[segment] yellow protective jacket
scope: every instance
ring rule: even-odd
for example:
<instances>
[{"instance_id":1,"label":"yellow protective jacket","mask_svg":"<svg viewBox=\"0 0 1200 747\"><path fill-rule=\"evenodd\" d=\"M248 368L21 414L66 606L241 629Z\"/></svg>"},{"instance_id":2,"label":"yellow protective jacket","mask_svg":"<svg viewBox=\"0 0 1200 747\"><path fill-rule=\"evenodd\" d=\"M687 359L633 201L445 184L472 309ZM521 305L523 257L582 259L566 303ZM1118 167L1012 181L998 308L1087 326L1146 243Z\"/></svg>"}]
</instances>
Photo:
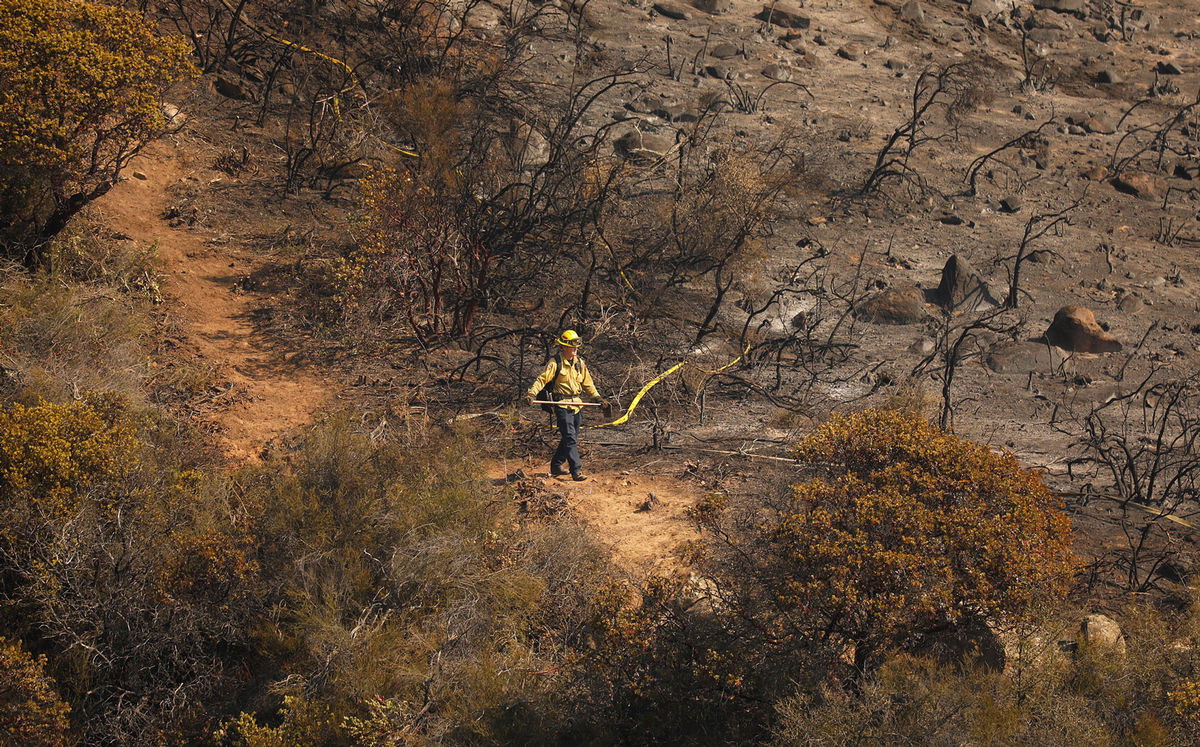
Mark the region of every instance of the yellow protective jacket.
<instances>
[{"instance_id":1,"label":"yellow protective jacket","mask_svg":"<svg viewBox=\"0 0 1200 747\"><path fill-rule=\"evenodd\" d=\"M557 355L548 361L545 368L527 392L529 399L534 399L541 390L554 378L553 390L556 401L567 403L582 402L580 395L584 393L597 400L601 399L586 364L581 356L577 355L573 361L569 362ZM573 412L578 412L583 408L566 406L563 408ZM556 365L558 370L557 378L555 376Z\"/></svg>"}]
</instances>

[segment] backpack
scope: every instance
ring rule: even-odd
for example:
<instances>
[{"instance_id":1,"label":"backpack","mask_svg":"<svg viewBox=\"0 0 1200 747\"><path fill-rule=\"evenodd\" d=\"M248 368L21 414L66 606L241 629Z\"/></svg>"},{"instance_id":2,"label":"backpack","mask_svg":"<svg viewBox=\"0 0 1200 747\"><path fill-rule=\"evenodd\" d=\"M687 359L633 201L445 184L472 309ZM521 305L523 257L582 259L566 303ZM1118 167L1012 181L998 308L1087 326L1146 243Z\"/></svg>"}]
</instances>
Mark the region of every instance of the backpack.
<instances>
[{"instance_id":1,"label":"backpack","mask_svg":"<svg viewBox=\"0 0 1200 747\"><path fill-rule=\"evenodd\" d=\"M554 358L555 366L555 370L554 374L549 381L537 395L537 400L548 401L555 401L554 387L556 380L561 371L561 357L556 354ZM549 404L543 404L539 406L545 411L553 414L557 406Z\"/></svg>"}]
</instances>

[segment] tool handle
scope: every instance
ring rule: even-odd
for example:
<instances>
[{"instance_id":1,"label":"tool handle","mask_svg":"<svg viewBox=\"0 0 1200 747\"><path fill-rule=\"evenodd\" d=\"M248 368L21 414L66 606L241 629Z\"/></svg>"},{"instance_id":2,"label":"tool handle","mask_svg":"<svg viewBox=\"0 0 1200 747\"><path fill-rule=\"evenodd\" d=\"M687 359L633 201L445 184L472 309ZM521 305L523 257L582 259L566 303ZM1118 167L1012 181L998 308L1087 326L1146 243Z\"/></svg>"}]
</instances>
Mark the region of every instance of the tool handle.
<instances>
[{"instance_id":1,"label":"tool handle","mask_svg":"<svg viewBox=\"0 0 1200 747\"><path fill-rule=\"evenodd\" d=\"M565 406L592 406L599 407L603 406L602 403L573 402L555 401L549 401L533 400L532 404L545 404Z\"/></svg>"}]
</instances>

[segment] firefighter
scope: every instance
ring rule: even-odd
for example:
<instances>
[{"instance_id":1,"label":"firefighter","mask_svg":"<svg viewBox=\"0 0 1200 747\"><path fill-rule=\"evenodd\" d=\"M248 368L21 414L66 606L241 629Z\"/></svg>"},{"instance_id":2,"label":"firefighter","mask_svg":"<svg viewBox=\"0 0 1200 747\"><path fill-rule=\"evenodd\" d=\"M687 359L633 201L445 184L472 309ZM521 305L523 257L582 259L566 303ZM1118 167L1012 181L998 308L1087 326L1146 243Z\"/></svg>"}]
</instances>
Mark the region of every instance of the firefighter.
<instances>
[{"instance_id":1,"label":"firefighter","mask_svg":"<svg viewBox=\"0 0 1200 747\"><path fill-rule=\"evenodd\" d=\"M582 421L583 401L580 396L585 394L602 404L607 412L612 409L598 393L586 363L578 351L584 342L575 330L567 329L556 340L558 351L547 363L545 368L528 390L528 400L532 404L536 401L553 401L554 405L541 405L553 411L561 439L550 463L551 476L566 476L565 463L573 480L585 481L578 450L578 436Z\"/></svg>"}]
</instances>

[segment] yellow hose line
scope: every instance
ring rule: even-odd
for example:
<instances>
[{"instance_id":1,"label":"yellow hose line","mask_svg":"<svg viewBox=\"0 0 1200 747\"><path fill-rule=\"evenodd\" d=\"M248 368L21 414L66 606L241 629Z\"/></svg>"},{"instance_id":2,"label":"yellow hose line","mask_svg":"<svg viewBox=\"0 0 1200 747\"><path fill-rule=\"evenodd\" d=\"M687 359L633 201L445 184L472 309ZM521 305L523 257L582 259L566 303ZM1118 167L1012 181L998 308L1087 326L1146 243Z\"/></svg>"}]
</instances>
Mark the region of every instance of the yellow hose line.
<instances>
[{"instance_id":1,"label":"yellow hose line","mask_svg":"<svg viewBox=\"0 0 1200 747\"><path fill-rule=\"evenodd\" d=\"M625 413L612 422L590 426L595 428L621 425L627 422L636 409L643 397L655 386L670 375L686 365L691 365L709 375L714 375L730 368L738 363L748 352L749 346L742 353L728 363L714 370L708 370L686 360L682 361L667 369L645 384L634 397Z\"/></svg>"},{"instance_id":2,"label":"yellow hose line","mask_svg":"<svg viewBox=\"0 0 1200 747\"><path fill-rule=\"evenodd\" d=\"M1152 519L1164 518L1170 521L1195 531L1200 530L1200 528L1184 519L1161 509L1155 508L1131 501L1128 504L1148 513L1155 514Z\"/></svg>"},{"instance_id":3,"label":"yellow hose line","mask_svg":"<svg viewBox=\"0 0 1200 747\"><path fill-rule=\"evenodd\" d=\"M624 424L634 412L643 396L651 389L668 376L676 371L685 365L686 361L682 361L661 373L642 387L632 400L628 409L624 414L612 422L593 426L597 428Z\"/></svg>"},{"instance_id":4,"label":"yellow hose line","mask_svg":"<svg viewBox=\"0 0 1200 747\"><path fill-rule=\"evenodd\" d=\"M338 93L344 93L352 87L357 87L366 101L367 95L352 68L343 61L321 52L283 38L258 26L242 13L241 22L249 28L265 38L277 43L320 58L342 68L350 78L352 84ZM220 0L221 4L234 16L239 16L239 11L229 5L228 0ZM335 107L337 106L335 98Z\"/></svg>"},{"instance_id":5,"label":"yellow hose line","mask_svg":"<svg viewBox=\"0 0 1200 747\"><path fill-rule=\"evenodd\" d=\"M256 25L253 21L243 15L241 22L256 33L265 38L276 43L319 58L338 66L346 72L352 84L341 90L338 95L344 94L352 88L357 88L363 97L364 103L369 99L365 89L362 85L353 69L344 61L319 51L281 37ZM393 151L408 157L418 158L420 154L385 142L376 137L376 141ZM332 101L336 115L340 120L341 114L340 108L336 95ZM221 4L232 14L237 16L237 11L229 5L228 0L220 0Z\"/></svg>"}]
</instances>

